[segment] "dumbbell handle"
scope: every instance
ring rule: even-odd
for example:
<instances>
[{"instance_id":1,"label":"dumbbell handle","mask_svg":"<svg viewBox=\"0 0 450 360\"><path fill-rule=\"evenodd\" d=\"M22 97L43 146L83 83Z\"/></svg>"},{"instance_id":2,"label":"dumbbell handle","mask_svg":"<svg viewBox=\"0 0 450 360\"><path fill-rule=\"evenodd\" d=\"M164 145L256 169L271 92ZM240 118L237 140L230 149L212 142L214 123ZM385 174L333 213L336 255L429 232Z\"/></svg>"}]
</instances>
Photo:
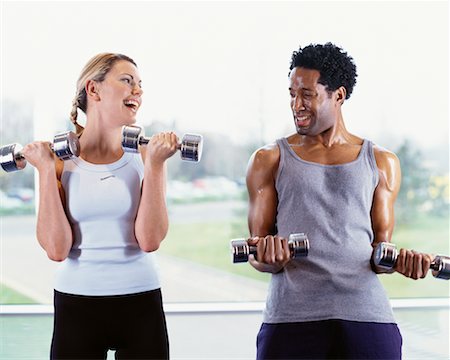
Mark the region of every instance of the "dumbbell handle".
<instances>
[{"instance_id":1,"label":"dumbbell handle","mask_svg":"<svg viewBox=\"0 0 450 360\"><path fill-rule=\"evenodd\" d=\"M139 145L147 145L149 142L150 140L151 139L144 136L140 136L138 141ZM177 145L177 149L180 150L181 150L183 145L182 143L178 143Z\"/></svg>"},{"instance_id":2,"label":"dumbbell handle","mask_svg":"<svg viewBox=\"0 0 450 360\"><path fill-rule=\"evenodd\" d=\"M49 143L50 150L63 160L65 160L74 156L79 157L80 149L78 137L71 131L60 133L54 136L53 143ZM16 159L25 159L20 149L16 154ZM15 144L18 145L22 147L20 144Z\"/></svg>"},{"instance_id":3,"label":"dumbbell handle","mask_svg":"<svg viewBox=\"0 0 450 360\"><path fill-rule=\"evenodd\" d=\"M21 149L15 155L15 159L18 160L25 160L25 158L23 154L22 153L22 145L15 143L16 147L20 147ZM50 150L54 153L55 152L54 148L54 144L50 143L49 146Z\"/></svg>"},{"instance_id":4,"label":"dumbbell handle","mask_svg":"<svg viewBox=\"0 0 450 360\"><path fill-rule=\"evenodd\" d=\"M248 245L248 239L241 238L231 240L232 255L233 259L233 263L237 263L248 262L248 255L254 255L256 258L257 252L257 247L252 245ZM289 236L288 244L291 258L295 258L304 257L308 255L309 247L309 241L307 237L304 233L296 233Z\"/></svg>"},{"instance_id":5,"label":"dumbbell handle","mask_svg":"<svg viewBox=\"0 0 450 360\"><path fill-rule=\"evenodd\" d=\"M193 134L185 134L182 139L182 142L177 144L177 149L180 150L182 160L198 162L200 161L202 153L202 146L203 138L201 135ZM142 127L131 125L129 126L124 126L122 130L122 147L124 151L136 153L140 145L147 145L151 139L144 136Z\"/></svg>"},{"instance_id":6,"label":"dumbbell handle","mask_svg":"<svg viewBox=\"0 0 450 360\"><path fill-rule=\"evenodd\" d=\"M395 244L390 243L386 242L381 242L383 243L378 244L375 252L375 257L374 261L376 265L387 269L391 269L395 266L398 256L398 251ZM435 258L430 265L430 268L434 277L449 280L450 278L450 257L439 255L435 257Z\"/></svg>"}]
</instances>

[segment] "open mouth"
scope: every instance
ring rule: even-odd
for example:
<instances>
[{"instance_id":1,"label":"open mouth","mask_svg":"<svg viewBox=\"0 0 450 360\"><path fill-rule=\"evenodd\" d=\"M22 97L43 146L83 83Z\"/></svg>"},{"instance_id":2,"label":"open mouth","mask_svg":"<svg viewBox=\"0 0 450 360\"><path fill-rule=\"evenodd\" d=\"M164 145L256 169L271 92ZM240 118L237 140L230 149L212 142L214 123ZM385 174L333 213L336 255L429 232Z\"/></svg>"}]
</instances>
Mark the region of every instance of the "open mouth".
<instances>
[{"instance_id":1,"label":"open mouth","mask_svg":"<svg viewBox=\"0 0 450 360\"><path fill-rule=\"evenodd\" d=\"M124 105L130 109L135 113L136 113L140 105L138 101L136 100L129 99L124 101Z\"/></svg>"},{"instance_id":2,"label":"open mouth","mask_svg":"<svg viewBox=\"0 0 450 360\"><path fill-rule=\"evenodd\" d=\"M297 127L305 127L309 126L310 122L311 122L311 118L308 116L296 116L296 123Z\"/></svg>"}]
</instances>

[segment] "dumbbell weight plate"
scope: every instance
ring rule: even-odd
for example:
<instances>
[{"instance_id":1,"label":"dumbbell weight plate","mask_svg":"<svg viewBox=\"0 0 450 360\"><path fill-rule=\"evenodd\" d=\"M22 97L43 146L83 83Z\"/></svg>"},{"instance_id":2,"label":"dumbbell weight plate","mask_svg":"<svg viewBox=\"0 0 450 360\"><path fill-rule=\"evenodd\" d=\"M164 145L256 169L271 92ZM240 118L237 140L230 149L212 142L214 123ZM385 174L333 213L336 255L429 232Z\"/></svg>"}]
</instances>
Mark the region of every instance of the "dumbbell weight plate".
<instances>
[{"instance_id":1,"label":"dumbbell weight plate","mask_svg":"<svg viewBox=\"0 0 450 360\"><path fill-rule=\"evenodd\" d=\"M23 148L21 144L10 144L4 146L0 148L0 163L3 170L7 172L11 172L21 170L26 166L27 162L20 153Z\"/></svg>"},{"instance_id":2,"label":"dumbbell weight plate","mask_svg":"<svg viewBox=\"0 0 450 360\"><path fill-rule=\"evenodd\" d=\"M248 261L248 257L251 253L252 254L256 256L257 251L256 250L256 246L252 246L248 245L248 243L246 239L235 239L231 241L231 245L232 253L233 263L239 263L246 262Z\"/></svg>"},{"instance_id":3,"label":"dumbbell weight plate","mask_svg":"<svg viewBox=\"0 0 450 360\"><path fill-rule=\"evenodd\" d=\"M69 131L64 133L58 134L54 137L54 141L51 147L54 152L59 159L65 160L69 159L73 157L78 157L80 153L79 139L75 133Z\"/></svg>"},{"instance_id":4,"label":"dumbbell weight plate","mask_svg":"<svg viewBox=\"0 0 450 360\"><path fill-rule=\"evenodd\" d=\"M434 261L431 266L432 271L432 275L437 278L448 280L450 279L450 258L445 256L436 256L436 257Z\"/></svg>"},{"instance_id":5,"label":"dumbbell weight plate","mask_svg":"<svg viewBox=\"0 0 450 360\"><path fill-rule=\"evenodd\" d=\"M305 233L296 233L294 234L290 234L289 237L288 242L291 253L291 257L293 258L297 258L307 256L309 251L309 241Z\"/></svg>"},{"instance_id":6,"label":"dumbbell weight plate","mask_svg":"<svg viewBox=\"0 0 450 360\"><path fill-rule=\"evenodd\" d=\"M186 160L191 161L198 162L201 160L203 139L201 135L193 134L185 134L182 139L180 146L181 156L182 160Z\"/></svg>"},{"instance_id":7,"label":"dumbbell weight plate","mask_svg":"<svg viewBox=\"0 0 450 360\"><path fill-rule=\"evenodd\" d=\"M378 244L375 253L375 257L374 261L376 265L386 268L393 268L397 259L398 253L397 248L396 250L396 245L390 243L385 242Z\"/></svg>"},{"instance_id":8,"label":"dumbbell weight plate","mask_svg":"<svg viewBox=\"0 0 450 360\"><path fill-rule=\"evenodd\" d=\"M139 141L142 137L142 128L141 128L137 126L124 126L122 132L122 147L124 151L134 153L138 153L139 151L139 147L140 143Z\"/></svg>"}]
</instances>

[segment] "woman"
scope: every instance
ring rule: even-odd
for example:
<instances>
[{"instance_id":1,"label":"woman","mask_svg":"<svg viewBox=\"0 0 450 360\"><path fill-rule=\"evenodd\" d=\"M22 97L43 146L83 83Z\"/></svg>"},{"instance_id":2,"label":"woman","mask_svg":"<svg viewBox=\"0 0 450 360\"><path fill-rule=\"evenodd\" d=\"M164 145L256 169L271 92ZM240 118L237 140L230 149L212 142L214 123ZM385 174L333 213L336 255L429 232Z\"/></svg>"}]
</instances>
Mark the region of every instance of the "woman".
<instances>
[{"instance_id":1,"label":"woman","mask_svg":"<svg viewBox=\"0 0 450 360\"><path fill-rule=\"evenodd\" d=\"M51 260L62 262L57 273L54 300L55 315L51 354L51 359L92 359L105 358L108 349L116 349L116 358L162 359L168 358L168 340L165 317L162 306L160 286L152 252L158 249L168 230L168 218L165 200L165 161L176 152L178 139L174 133L163 133L152 136L148 146L141 148L141 154L124 153L121 146L121 128L135 123L143 92L137 66L133 60L121 54L103 53L92 58L83 69L78 81L71 117L80 138L81 157L64 162L55 158L49 150L48 143L35 142L23 148L24 157L39 171L39 209L37 217L37 238ZM85 129L77 123L77 108L86 114Z\"/></svg>"}]
</instances>

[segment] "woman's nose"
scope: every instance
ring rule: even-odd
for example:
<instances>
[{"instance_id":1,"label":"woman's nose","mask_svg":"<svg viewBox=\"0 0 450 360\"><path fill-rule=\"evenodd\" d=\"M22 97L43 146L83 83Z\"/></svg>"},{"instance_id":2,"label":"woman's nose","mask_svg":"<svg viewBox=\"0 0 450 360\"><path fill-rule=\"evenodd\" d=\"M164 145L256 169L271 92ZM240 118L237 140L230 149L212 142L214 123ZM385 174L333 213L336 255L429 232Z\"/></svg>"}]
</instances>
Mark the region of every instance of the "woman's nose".
<instances>
[{"instance_id":1,"label":"woman's nose","mask_svg":"<svg viewBox=\"0 0 450 360\"><path fill-rule=\"evenodd\" d=\"M143 94L143 90L141 86L137 84L135 84L132 90L133 94L137 95L141 95Z\"/></svg>"}]
</instances>

